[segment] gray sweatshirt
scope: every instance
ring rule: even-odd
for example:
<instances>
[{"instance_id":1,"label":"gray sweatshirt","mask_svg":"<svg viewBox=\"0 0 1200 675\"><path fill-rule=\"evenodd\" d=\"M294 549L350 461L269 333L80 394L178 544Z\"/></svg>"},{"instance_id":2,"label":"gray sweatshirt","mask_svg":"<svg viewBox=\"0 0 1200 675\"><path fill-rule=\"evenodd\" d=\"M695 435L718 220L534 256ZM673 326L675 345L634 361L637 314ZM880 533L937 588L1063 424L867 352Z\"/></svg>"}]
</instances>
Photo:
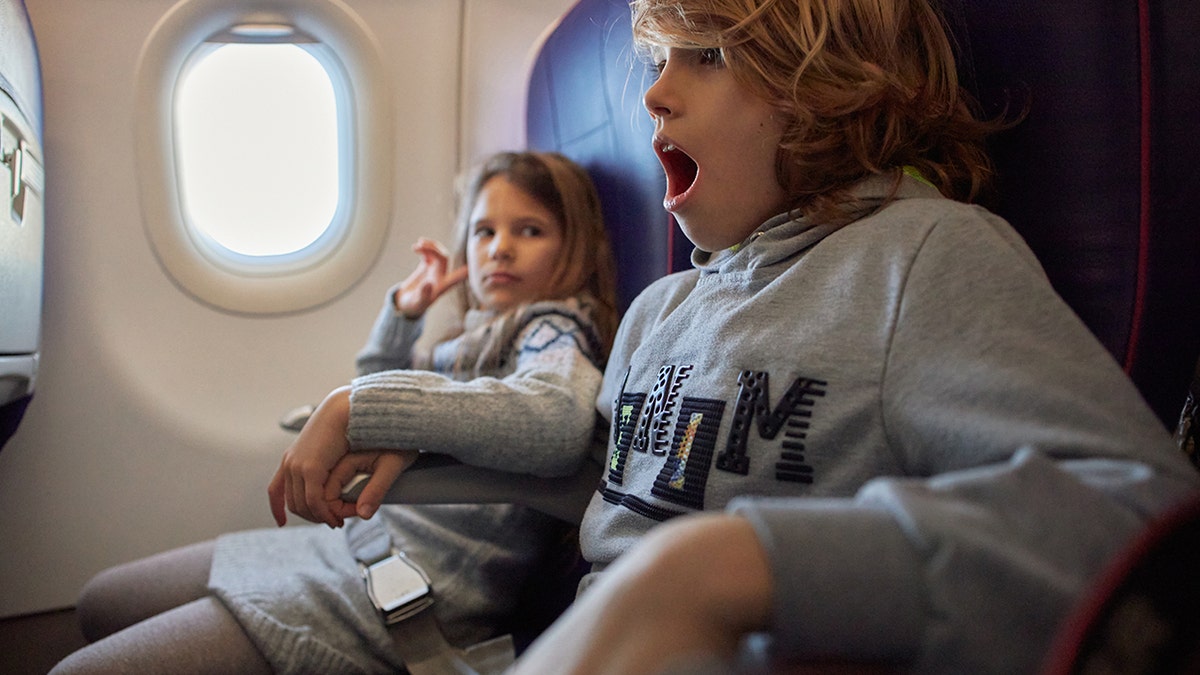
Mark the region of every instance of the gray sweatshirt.
<instances>
[{"instance_id":1,"label":"gray sweatshirt","mask_svg":"<svg viewBox=\"0 0 1200 675\"><path fill-rule=\"evenodd\" d=\"M859 187L863 217L841 229L777 215L739 247L713 254L696 251L694 269L659 280L638 297L622 322L596 406L611 424L606 476L582 521L583 554L601 570L659 521L700 510L730 509L751 520L770 558L776 590L771 638L782 654L898 660L921 672L1034 672L1059 622L1090 578L1149 518L1197 490L1200 481L1114 360L1051 288L1033 254L1005 222L988 211L942 198L934 189L906 177L894 202L879 210L891 181L873 178Z\"/></svg>"}]
</instances>

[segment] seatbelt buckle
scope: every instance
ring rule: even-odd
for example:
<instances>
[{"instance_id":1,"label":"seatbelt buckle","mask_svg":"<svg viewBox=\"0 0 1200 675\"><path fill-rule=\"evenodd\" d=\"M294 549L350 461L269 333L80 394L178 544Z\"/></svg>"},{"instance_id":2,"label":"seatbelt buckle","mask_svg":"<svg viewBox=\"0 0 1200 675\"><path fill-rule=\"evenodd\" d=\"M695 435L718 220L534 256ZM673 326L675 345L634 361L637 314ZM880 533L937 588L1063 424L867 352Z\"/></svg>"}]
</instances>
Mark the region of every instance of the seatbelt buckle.
<instances>
[{"instance_id":1,"label":"seatbelt buckle","mask_svg":"<svg viewBox=\"0 0 1200 675\"><path fill-rule=\"evenodd\" d=\"M418 614L433 604L432 592L429 579L423 569L394 547L391 555L369 565L361 564L369 598L374 606L382 613L387 625L393 625Z\"/></svg>"}]
</instances>

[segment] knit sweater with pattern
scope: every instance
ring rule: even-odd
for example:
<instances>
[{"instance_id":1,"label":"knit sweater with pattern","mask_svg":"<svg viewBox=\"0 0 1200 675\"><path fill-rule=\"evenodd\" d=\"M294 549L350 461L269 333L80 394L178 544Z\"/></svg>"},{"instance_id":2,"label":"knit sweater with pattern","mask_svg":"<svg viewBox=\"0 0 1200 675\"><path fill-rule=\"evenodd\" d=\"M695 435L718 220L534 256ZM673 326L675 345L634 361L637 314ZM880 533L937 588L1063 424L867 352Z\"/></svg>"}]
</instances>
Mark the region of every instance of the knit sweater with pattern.
<instances>
[{"instance_id":1,"label":"knit sweater with pattern","mask_svg":"<svg viewBox=\"0 0 1200 675\"><path fill-rule=\"evenodd\" d=\"M593 403L600 384L603 349L596 334L587 300L573 299L532 303L507 320L496 321L492 314L473 310L466 317L464 334L434 347L432 370L408 369L421 326L385 306L357 362L361 375L352 381L350 421L347 433L352 449L403 448L448 454L465 463L487 468L552 477L574 473L592 449L597 421ZM465 644L484 638L514 609L518 589L550 547L561 544L565 524L527 508L502 504L383 506L378 514L396 544L428 571L437 600L435 610L450 639ZM362 524L350 523L347 528L350 535Z\"/></svg>"}]
</instances>

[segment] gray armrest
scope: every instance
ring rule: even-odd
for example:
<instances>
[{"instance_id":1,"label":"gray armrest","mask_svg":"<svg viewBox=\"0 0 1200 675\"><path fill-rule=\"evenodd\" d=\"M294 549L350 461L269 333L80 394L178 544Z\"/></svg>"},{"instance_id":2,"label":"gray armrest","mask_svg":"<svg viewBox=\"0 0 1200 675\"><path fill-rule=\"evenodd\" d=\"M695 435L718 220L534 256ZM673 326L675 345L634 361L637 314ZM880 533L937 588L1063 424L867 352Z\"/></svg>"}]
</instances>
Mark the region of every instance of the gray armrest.
<instances>
[{"instance_id":1,"label":"gray armrest","mask_svg":"<svg viewBox=\"0 0 1200 675\"><path fill-rule=\"evenodd\" d=\"M546 478L477 467L462 463L450 456L432 453L425 453L392 485L385 498L385 503L412 504L511 503L526 506L571 523L578 523L600 481L602 467L592 459L587 459L580 471L569 477ZM356 500L365 482L355 479L341 496L348 501Z\"/></svg>"}]
</instances>

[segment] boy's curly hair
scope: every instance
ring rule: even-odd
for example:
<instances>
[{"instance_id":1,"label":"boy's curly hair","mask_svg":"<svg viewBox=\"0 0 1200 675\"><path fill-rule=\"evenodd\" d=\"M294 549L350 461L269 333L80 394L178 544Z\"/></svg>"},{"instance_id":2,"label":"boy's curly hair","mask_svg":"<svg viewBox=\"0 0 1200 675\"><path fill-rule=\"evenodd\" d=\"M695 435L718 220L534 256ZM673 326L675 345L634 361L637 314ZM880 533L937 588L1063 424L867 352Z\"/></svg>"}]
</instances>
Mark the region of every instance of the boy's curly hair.
<instances>
[{"instance_id":1,"label":"boy's curly hair","mask_svg":"<svg viewBox=\"0 0 1200 675\"><path fill-rule=\"evenodd\" d=\"M1003 122L978 118L974 99L959 84L953 49L941 16L928 0L634 0L633 32L638 45L721 49L725 63L744 88L773 105L787 121L775 169L780 184L790 196L792 209L811 217L835 220L842 216L850 187L868 175L894 174L897 187L904 167L912 166L950 198L975 202L987 190L994 170L983 146L987 135L1005 127Z\"/></svg>"}]
</instances>

